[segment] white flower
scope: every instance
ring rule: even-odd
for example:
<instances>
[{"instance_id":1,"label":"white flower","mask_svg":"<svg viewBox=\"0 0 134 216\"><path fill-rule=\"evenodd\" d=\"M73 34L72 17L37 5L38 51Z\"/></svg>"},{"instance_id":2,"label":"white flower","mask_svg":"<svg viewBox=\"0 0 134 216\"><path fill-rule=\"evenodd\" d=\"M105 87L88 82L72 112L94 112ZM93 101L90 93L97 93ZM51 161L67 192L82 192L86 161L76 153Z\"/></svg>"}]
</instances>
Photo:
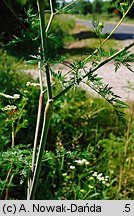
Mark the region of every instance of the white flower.
<instances>
[{"instance_id":1,"label":"white flower","mask_svg":"<svg viewBox=\"0 0 134 216\"><path fill-rule=\"evenodd\" d=\"M76 168L74 167L76 166L70 165L70 169L72 169L72 170Z\"/></svg>"},{"instance_id":2,"label":"white flower","mask_svg":"<svg viewBox=\"0 0 134 216\"><path fill-rule=\"evenodd\" d=\"M63 177L67 176L67 173L63 173L62 176L65 176Z\"/></svg>"},{"instance_id":3,"label":"white flower","mask_svg":"<svg viewBox=\"0 0 134 216\"><path fill-rule=\"evenodd\" d=\"M105 181L108 181L108 178L105 177Z\"/></svg>"},{"instance_id":4,"label":"white flower","mask_svg":"<svg viewBox=\"0 0 134 216\"><path fill-rule=\"evenodd\" d=\"M81 160L75 160L76 163L80 165L83 165L83 161Z\"/></svg>"},{"instance_id":5,"label":"white flower","mask_svg":"<svg viewBox=\"0 0 134 216\"><path fill-rule=\"evenodd\" d=\"M8 105L3 108L0 109L3 111L9 111L17 109L17 107L13 105Z\"/></svg>"},{"instance_id":6,"label":"white flower","mask_svg":"<svg viewBox=\"0 0 134 216\"><path fill-rule=\"evenodd\" d=\"M102 175L102 173L98 174L98 177L101 177Z\"/></svg>"},{"instance_id":7,"label":"white flower","mask_svg":"<svg viewBox=\"0 0 134 216\"><path fill-rule=\"evenodd\" d=\"M27 81L26 86L35 86L33 87L38 86L41 84L37 83L34 83L28 82Z\"/></svg>"},{"instance_id":8,"label":"white flower","mask_svg":"<svg viewBox=\"0 0 134 216\"><path fill-rule=\"evenodd\" d=\"M67 154L71 154L71 150L70 152L68 149Z\"/></svg>"},{"instance_id":9,"label":"white flower","mask_svg":"<svg viewBox=\"0 0 134 216\"><path fill-rule=\"evenodd\" d=\"M97 176L97 172L95 172L91 175L94 176L96 177Z\"/></svg>"},{"instance_id":10,"label":"white flower","mask_svg":"<svg viewBox=\"0 0 134 216\"><path fill-rule=\"evenodd\" d=\"M86 165L90 164L89 163L86 159L82 159L82 162Z\"/></svg>"},{"instance_id":11,"label":"white flower","mask_svg":"<svg viewBox=\"0 0 134 216\"><path fill-rule=\"evenodd\" d=\"M19 94L15 94L13 95L14 99L16 99L20 98L20 95Z\"/></svg>"},{"instance_id":12,"label":"white flower","mask_svg":"<svg viewBox=\"0 0 134 216\"><path fill-rule=\"evenodd\" d=\"M27 82L26 85L26 86L30 86L31 84L31 82Z\"/></svg>"},{"instance_id":13,"label":"white flower","mask_svg":"<svg viewBox=\"0 0 134 216\"><path fill-rule=\"evenodd\" d=\"M7 94L1 93L0 94L0 95L6 98L15 99L21 98L20 97L20 95L19 94L15 94L12 96Z\"/></svg>"},{"instance_id":14,"label":"white flower","mask_svg":"<svg viewBox=\"0 0 134 216\"><path fill-rule=\"evenodd\" d=\"M104 180L105 182L105 177L102 176L101 178L102 182Z\"/></svg>"},{"instance_id":15,"label":"white flower","mask_svg":"<svg viewBox=\"0 0 134 216\"><path fill-rule=\"evenodd\" d=\"M97 179L100 181L102 181L102 177L98 176L97 175Z\"/></svg>"},{"instance_id":16,"label":"white flower","mask_svg":"<svg viewBox=\"0 0 134 216\"><path fill-rule=\"evenodd\" d=\"M90 163L85 159L81 159L83 160L76 160L74 161L80 165L85 165L83 164L87 165Z\"/></svg>"}]
</instances>

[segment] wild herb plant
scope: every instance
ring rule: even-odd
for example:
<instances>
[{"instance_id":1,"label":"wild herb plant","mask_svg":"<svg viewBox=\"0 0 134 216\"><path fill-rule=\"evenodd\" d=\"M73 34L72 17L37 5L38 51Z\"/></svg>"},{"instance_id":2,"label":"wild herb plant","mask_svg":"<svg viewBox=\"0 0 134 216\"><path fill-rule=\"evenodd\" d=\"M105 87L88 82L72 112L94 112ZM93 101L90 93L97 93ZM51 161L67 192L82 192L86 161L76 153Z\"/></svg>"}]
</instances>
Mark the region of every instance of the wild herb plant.
<instances>
[{"instance_id":1,"label":"wild herb plant","mask_svg":"<svg viewBox=\"0 0 134 216\"><path fill-rule=\"evenodd\" d=\"M104 98L108 103L112 105L116 112L120 120L125 123L125 117L122 110L128 106L122 101L121 101L119 96L115 94L112 89L108 84L104 84L102 78L98 76L96 71L101 67L112 60L116 61L115 62L115 71L120 67L120 64L124 64L132 73L131 62L133 62L134 56L127 51L133 46L134 46L134 42L133 42L119 51L115 49L111 50L106 54L103 50L103 46L115 31L122 22L134 3L134 1L127 1L124 6L120 0L118 9L119 8L123 14L121 19L116 26L108 36L104 35L103 32L104 25L96 20L94 20L94 25L96 32L100 39L100 44L95 51L84 60L83 61L68 63L65 65L68 67L68 71L65 75L62 72L56 73L51 66L52 63L60 63L64 64L61 57L59 58L51 59L48 41L48 39L54 40L59 43L54 34L50 33L51 25L55 16L60 13L66 12L76 1L76 0L72 2L68 5L60 9L54 9L52 4L52 0L50 0L50 15L48 23L46 23L45 0L37 0L40 28L39 35L36 35L37 38L41 38L41 45L37 55L32 56L34 57L33 63L38 62L38 66L40 87L40 92L38 112L36 129L35 133L31 175L29 177L28 190L27 199L34 199L37 187L37 185L41 169L42 161L46 144L50 122L52 118L56 101L64 95L66 98L66 93L71 89L76 88L82 81L88 85L96 92ZM47 99L44 111L44 117L43 123L42 127L40 123L43 101L45 91L47 94ZM62 84L62 89L58 92L54 93L54 86L58 84L53 81L53 77L60 80ZM96 184L98 174L94 174L93 185L89 181L90 189ZM78 196L83 199L89 197L86 193L82 196ZM92 65L89 69L86 64L90 61ZM43 78L45 75L45 79L46 89L44 89ZM41 129L41 137L39 137L39 129ZM39 141L39 147L37 148L38 139ZM77 198L76 194L74 194L74 198ZM71 168L73 173L73 166L69 168ZM77 191L81 190L79 186ZM90 192L94 194L94 190ZM105 178L103 176L103 181ZM73 177L69 177L70 179ZM93 196L91 195L89 198Z\"/></svg>"}]
</instances>

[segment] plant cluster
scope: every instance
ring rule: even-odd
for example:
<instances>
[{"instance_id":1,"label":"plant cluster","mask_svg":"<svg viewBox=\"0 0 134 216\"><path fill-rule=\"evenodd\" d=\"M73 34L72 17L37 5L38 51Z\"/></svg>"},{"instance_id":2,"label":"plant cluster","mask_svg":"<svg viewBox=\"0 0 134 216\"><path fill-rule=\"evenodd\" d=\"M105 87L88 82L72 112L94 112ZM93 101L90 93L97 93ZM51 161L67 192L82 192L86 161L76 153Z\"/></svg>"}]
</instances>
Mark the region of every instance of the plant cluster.
<instances>
[{"instance_id":1,"label":"plant cluster","mask_svg":"<svg viewBox=\"0 0 134 216\"><path fill-rule=\"evenodd\" d=\"M51 40L58 42L51 29L54 18L60 13L66 12L77 1L74 1L64 7L57 10L53 8L52 0L50 0L49 5L50 12L48 22L47 20L46 9L44 0L37 0L39 18L36 23L34 14L29 16L32 21L33 25L40 25L39 35L35 33L31 30L28 34L33 41L41 40L41 45L37 53L31 56L34 59L30 63L38 62L38 68L39 78L37 83L31 83L23 73L22 80L16 81L16 72L8 63L7 58L4 57L2 68L4 82L0 93L1 119L1 125L3 129L0 132L3 138L2 143L2 150L8 149L1 154L1 167L3 175L1 183L2 195L5 194L5 199L9 199L9 188L14 188L13 179L16 185L27 184L27 199L86 199L97 199L128 198L132 197L131 189L132 184L131 177L132 164L133 132L131 133L131 127L133 120L133 108L127 124L123 110L129 106L122 101L120 97L114 93L111 87L103 82L102 78L98 76L96 70L112 60L115 62L115 70L117 71L121 63L132 72L131 64L134 56L127 51L134 45L134 42L120 50L113 49L108 52L104 52L103 46L122 22L133 5L134 1L129 2L125 5L121 5L122 18L109 35L105 36L102 32L104 25L96 20L94 20L94 25L100 44L92 54L87 56L84 60L70 63L65 63L61 56L54 59L50 54L52 48L49 44ZM110 104L103 107L95 105L100 101L90 98L83 92L78 93L74 103L73 94L69 93L72 89L76 89L82 81L88 85L104 99ZM55 63L61 63L69 69L65 75L62 71L57 73L51 65ZM127 128L126 137L121 136L119 129L125 129L122 122ZM31 147L34 142L32 154L27 147L23 148L25 143ZM114 170L119 170L119 178L115 177ZM91 68L86 67L87 62L91 62ZM13 42L17 42L20 40L17 36ZM121 163L114 161L116 156ZM130 174L128 179L126 175L127 171ZM40 198L36 193L38 188ZM108 132L104 129L107 124ZM109 150L107 144L111 143ZM73 26L69 23L69 29ZM110 118L112 113L115 117ZM37 121L36 118L35 113L37 113ZM116 137L113 135L116 131ZM122 142L122 145L116 146ZM114 144L114 153L112 148ZM42 165L44 168L41 172ZM9 78L13 82L9 82ZM16 145L16 143L24 145ZM43 181L45 179L45 186ZM9 83L11 84L8 89ZM17 86L20 82L20 86Z\"/></svg>"}]
</instances>

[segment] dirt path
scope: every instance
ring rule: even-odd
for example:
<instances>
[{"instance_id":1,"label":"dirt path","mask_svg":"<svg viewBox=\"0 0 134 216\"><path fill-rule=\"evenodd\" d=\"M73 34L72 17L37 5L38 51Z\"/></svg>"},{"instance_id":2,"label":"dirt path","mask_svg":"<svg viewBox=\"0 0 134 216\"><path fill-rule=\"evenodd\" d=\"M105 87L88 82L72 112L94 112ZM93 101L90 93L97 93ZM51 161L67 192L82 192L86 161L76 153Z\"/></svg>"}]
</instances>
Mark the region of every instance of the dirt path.
<instances>
[{"instance_id":1,"label":"dirt path","mask_svg":"<svg viewBox=\"0 0 134 216\"><path fill-rule=\"evenodd\" d=\"M122 23L115 31L113 34L114 38L117 39L122 40L129 39L133 39L134 35L134 25L132 24L130 24ZM114 29L117 24L117 22L105 22L105 26L103 30L104 33L109 33ZM84 24L83 25L91 29L93 29L93 25L91 20L78 20L77 18L76 23Z\"/></svg>"}]
</instances>

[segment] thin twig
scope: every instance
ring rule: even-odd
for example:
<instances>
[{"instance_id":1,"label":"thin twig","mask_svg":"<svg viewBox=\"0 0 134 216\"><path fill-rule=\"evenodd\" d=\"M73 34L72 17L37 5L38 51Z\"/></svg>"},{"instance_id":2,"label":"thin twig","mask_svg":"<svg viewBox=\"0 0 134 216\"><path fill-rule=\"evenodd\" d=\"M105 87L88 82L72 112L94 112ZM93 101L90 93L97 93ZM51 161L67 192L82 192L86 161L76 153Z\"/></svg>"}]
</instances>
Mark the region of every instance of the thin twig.
<instances>
[{"instance_id":1,"label":"thin twig","mask_svg":"<svg viewBox=\"0 0 134 216\"><path fill-rule=\"evenodd\" d=\"M50 7L51 13L50 18L48 24L46 28L46 32L48 32L49 29L53 19L55 15L56 15L62 11L63 11L74 4L75 3L81 0L75 0L70 3L64 7L60 9L55 12L53 12L52 0L50 0Z\"/></svg>"},{"instance_id":2,"label":"thin twig","mask_svg":"<svg viewBox=\"0 0 134 216\"><path fill-rule=\"evenodd\" d=\"M56 11L54 14L55 15L59 13L61 12L59 11L63 11L74 4L75 3L81 0L75 0L73 1L64 7Z\"/></svg>"}]
</instances>

